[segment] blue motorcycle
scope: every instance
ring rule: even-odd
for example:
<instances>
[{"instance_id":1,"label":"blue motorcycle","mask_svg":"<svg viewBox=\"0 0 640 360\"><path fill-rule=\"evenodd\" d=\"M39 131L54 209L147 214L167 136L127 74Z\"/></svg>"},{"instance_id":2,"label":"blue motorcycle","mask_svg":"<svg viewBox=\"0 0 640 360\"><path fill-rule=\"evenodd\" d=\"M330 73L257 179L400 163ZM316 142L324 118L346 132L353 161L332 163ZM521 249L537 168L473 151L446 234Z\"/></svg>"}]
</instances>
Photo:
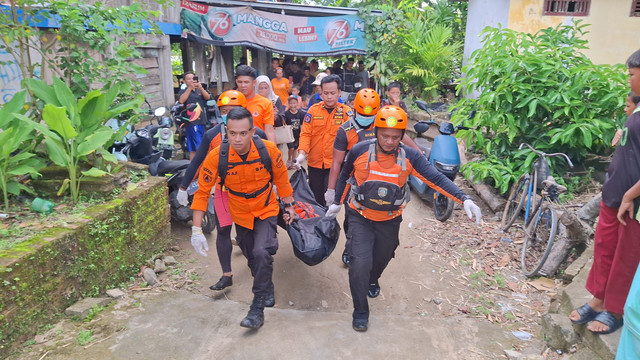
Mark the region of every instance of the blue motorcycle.
<instances>
[{"instance_id":1,"label":"blue motorcycle","mask_svg":"<svg viewBox=\"0 0 640 360\"><path fill-rule=\"evenodd\" d=\"M432 144L425 138L421 135L428 131L431 125L438 125L433 119L427 121L419 121L413 126L418 136L413 140L423 152L432 165L451 180L454 180L460 169L460 158L455 133L459 130L466 130L470 129L462 125L455 126L449 121L442 122L439 126L438 130L440 135L436 136ZM454 206L454 201L434 190L418 178L413 176L409 176L409 184L418 194L425 201L432 202L435 218L442 222L446 221L452 214ZM428 105L423 101L417 100L416 104L421 110L425 111L431 116ZM475 110L470 113L469 120L475 116Z\"/></svg>"}]
</instances>

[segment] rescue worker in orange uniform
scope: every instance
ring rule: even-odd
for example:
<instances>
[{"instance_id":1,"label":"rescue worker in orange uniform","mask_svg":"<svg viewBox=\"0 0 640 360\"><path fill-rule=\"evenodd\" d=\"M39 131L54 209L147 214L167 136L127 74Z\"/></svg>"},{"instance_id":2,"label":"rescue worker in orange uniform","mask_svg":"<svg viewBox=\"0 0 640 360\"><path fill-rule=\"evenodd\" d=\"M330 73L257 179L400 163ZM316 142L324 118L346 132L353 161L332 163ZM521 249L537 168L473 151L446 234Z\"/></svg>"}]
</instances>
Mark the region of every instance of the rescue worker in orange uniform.
<instances>
[{"instance_id":1,"label":"rescue worker in orange uniform","mask_svg":"<svg viewBox=\"0 0 640 360\"><path fill-rule=\"evenodd\" d=\"M480 221L481 209L452 182L428 162L423 154L418 151L400 144L407 126L407 117L405 112L397 106L385 106L378 112L375 122L375 140L357 143L348 154L337 183L336 194L333 203L329 207L326 216L336 216L339 212L348 180L351 185L350 192L348 212L349 230L351 237L349 276L350 289L354 305L352 327L357 331L366 331L368 327L369 311L367 296L374 298L380 294L379 278L392 257L399 243L399 227L402 220L402 211L409 192L407 181L409 175L416 176L438 192L462 204L469 218L475 215L476 221Z\"/></svg>"},{"instance_id":2,"label":"rescue worker in orange uniform","mask_svg":"<svg viewBox=\"0 0 640 360\"><path fill-rule=\"evenodd\" d=\"M257 73L255 69L247 65L239 65L236 69L236 82L237 90L241 92L245 97L247 101L246 107L252 115L255 126L265 132L269 141L276 142L274 126L274 119L273 105L270 100L260 95L255 92L256 86L256 81Z\"/></svg>"},{"instance_id":3,"label":"rescue worker in orange uniform","mask_svg":"<svg viewBox=\"0 0 640 360\"><path fill-rule=\"evenodd\" d=\"M279 207L273 185L277 188L278 193L284 204L285 213L283 217L286 223L291 223L294 216L292 189L288 179L287 170L280 151L274 143L262 140L256 136L251 113L246 109L238 107L231 110L227 116L227 136L220 146L210 151L202 165L198 182L199 187L194 196L192 207L193 211L193 222L191 242L196 252L205 256L208 249L207 241L201 229L202 219L207 207L211 189L218 181L229 190L229 208L232 219L236 226L238 244L247 260L254 279L252 290L254 298L247 315L239 325L256 330L264 324L264 308L269 297L274 297L274 288L272 279L273 267L273 258L278 248L276 229ZM224 173L219 169L227 169Z\"/></svg>"},{"instance_id":4,"label":"rescue worker in orange uniform","mask_svg":"<svg viewBox=\"0 0 640 360\"><path fill-rule=\"evenodd\" d=\"M187 189L196 176L201 165L209 152L220 145L223 139L226 135L225 125L228 112L233 108L246 106L246 99L242 93L236 90L229 90L224 92L218 97L217 105L222 117L222 123L218 124L206 132L201 144L186 170L176 197L177 202L183 206L188 206L189 202ZM215 213L217 220L216 226L217 230L216 235L216 248L219 261L223 272L222 276L216 284L210 286L210 290L221 290L233 284L232 278L231 259L232 248L231 235L232 222L228 213L228 191L217 185L214 195ZM265 140L267 135L261 130L256 127L256 135Z\"/></svg>"},{"instance_id":5,"label":"rescue worker in orange uniform","mask_svg":"<svg viewBox=\"0 0 640 360\"><path fill-rule=\"evenodd\" d=\"M330 171L332 163L333 145L338 130L343 123L350 120L353 115L351 108L344 104L339 104L341 80L338 75L329 75L321 80L322 101L310 107L302 124L298 150L299 154L295 162L299 168L306 159L308 164L309 185L314 195L315 199L320 205L325 206L324 194L327 189Z\"/></svg>"},{"instance_id":6,"label":"rescue worker in orange uniform","mask_svg":"<svg viewBox=\"0 0 640 360\"><path fill-rule=\"evenodd\" d=\"M354 117L350 120L342 124L336 135L333 147L332 163L328 183L328 188L324 195L326 204L331 204L335 196L335 189L338 177L347 153L356 143L375 138L374 127L374 120L380 108L381 99L376 91L368 88L357 91L354 101ZM347 235L345 247L342 256L343 263L348 266L350 260L348 252L350 237ZM406 145L421 151L412 139L405 133L401 141ZM348 233L348 223L347 216L345 213L344 230L346 235Z\"/></svg>"}]
</instances>

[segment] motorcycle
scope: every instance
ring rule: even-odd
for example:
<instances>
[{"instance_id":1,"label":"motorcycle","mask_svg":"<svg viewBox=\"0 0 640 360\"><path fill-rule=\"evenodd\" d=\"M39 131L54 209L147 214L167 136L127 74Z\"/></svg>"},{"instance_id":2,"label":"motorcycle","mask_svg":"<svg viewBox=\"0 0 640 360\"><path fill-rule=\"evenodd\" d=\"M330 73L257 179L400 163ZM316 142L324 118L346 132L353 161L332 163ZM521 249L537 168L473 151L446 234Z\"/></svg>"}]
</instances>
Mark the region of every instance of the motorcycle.
<instances>
[{"instance_id":1,"label":"motorcycle","mask_svg":"<svg viewBox=\"0 0 640 360\"><path fill-rule=\"evenodd\" d=\"M439 171L453 181L460 170L460 158L455 133L460 130L470 130L462 124L455 127L450 121L442 122L439 126L438 130L440 134L435 138L432 145L421 135L428 131L431 125L436 125L437 123L431 119L427 121L419 121L413 126L418 136L413 140L423 152L431 164ZM452 214L454 206L454 201L429 187L417 177L409 176L409 184L418 194L422 199L431 202L433 207L435 218L442 222L446 221ZM416 104L421 110L425 111L431 116L428 105L423 101L417 100ZM470 113L468 120L475 116L475 110Z\"/></svg>"},{"instance_id":2,"label":"motorcycle","mask_svg":"<svg viewBox=\"0 0 640 360\"><path fill-rule=\"evenodd\" d=\"M193 103L185 105L178 101L171 107L171 113L176 129L176 133L178 136L178 140L185 159L187 159L189 152L187 147L186 130L186 124L190 122L190 117L187 113L196 110L197 104ZM217 106L216 100L208 100L204 110L206 114L205 129L206 131L220 122L223 122Z\"/></svg>"},{"instance_id":3,"label":"motorcycle","mask_svg":"<svg viewBox=\"0 0 640 360\"><path fill-rule=\"evenodd\" d=\"M120 152L125 155L128 160L142 164L149 165L149 173L153 176L159 176L168 177L168 186L170 210L172 218L185 224L192 219L192 211L189 206L183 206L178 203L177 199L177 195L180 185L190 161L188 160L168 160L163 157L164 151L157 150L154 146L155 135L162 129L167 129L166 124L164 128L154 124L150 124L142 128L134 131L127 139L127 143ZM215 227L214 210L213 197L210 197L207 210L202 222L202 230L206 233L211 233ZM197 189L197 181L194 181L188 190L189 195L193 195Z\"/></svg>"}]
</instances>

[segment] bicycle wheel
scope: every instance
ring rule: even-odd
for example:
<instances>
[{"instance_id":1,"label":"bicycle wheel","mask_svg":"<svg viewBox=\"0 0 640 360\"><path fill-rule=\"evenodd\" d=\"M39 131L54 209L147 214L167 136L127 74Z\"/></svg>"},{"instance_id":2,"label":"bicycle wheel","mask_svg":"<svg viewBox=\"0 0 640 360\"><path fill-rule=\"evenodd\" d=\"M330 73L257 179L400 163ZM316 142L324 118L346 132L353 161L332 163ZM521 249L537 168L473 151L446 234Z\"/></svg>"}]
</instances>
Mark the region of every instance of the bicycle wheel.
<instances>
[{"instance_id":1,"label":"bicycle wheel","mask_svg":"<svg viewBox=\"0 0 640 360\"><path fill-rule=\"evenodd\" d=\"M507 231L512 225L520 214L527 196L530 180L529 174L523 174L513 186L503 213L501 225L502 231Z\"/></svg>"},{"instance_id":2,"label":"bicycle wheel","mask_svg":"<svg viewBox=\"0 0 640 360\"><path fill-rule=\"evenodd\" d=\"M522 249L521 260L521 265L524 275L528 277L536 276L548 257L557 233L558 221L558 217L555 209L552 204L543 200L537 210L532 217L532 220L526 230L525 238Z\"/></svg>"}]
</instances>

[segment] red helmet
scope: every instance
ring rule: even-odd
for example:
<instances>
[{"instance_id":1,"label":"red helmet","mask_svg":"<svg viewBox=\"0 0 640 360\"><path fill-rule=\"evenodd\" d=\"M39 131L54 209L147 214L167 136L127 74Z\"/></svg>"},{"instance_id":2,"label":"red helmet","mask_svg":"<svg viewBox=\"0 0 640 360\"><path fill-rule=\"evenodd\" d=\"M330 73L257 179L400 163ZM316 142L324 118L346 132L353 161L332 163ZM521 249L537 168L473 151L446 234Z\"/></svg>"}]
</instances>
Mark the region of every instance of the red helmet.
<instances>
[{"instance_id":1,"label":"red helmet","mask_svg":"<svg viewBox=\"0 0 640 360\"><path fill-rule=\"evenodd\" d=\"M358 91L355 97L354 104L354 110L359 114L367 116L371 116L376 114L380 108L380 98L378 94L375 90L369 88L365 88Z\"/></svg>"},{"instance_id":2,"label":"red helmet","mask_svg":"<svg viewBox=\"0 0 640 360\"><path fill-rule=\"evenodd\" d=\"M240 92L236 90L229 90L222 93L219 97L217 103L217 107L226 106L240 106L245 107L247 103L246 97Z\"/></svg>"},{"instance_id":3,"label":"red helmet","mask_svg":"<svg viewBox=\"0 0 640 360\"><path fill-rule=\"evenodd\" d=\"M401 108L397 106L393 105L386 105L380 109L380 110L377 114L375 121L375 128L391 128L395 129L406 130L407 126L407 115L405 111Z\"/></svg>"}]
</instances>

